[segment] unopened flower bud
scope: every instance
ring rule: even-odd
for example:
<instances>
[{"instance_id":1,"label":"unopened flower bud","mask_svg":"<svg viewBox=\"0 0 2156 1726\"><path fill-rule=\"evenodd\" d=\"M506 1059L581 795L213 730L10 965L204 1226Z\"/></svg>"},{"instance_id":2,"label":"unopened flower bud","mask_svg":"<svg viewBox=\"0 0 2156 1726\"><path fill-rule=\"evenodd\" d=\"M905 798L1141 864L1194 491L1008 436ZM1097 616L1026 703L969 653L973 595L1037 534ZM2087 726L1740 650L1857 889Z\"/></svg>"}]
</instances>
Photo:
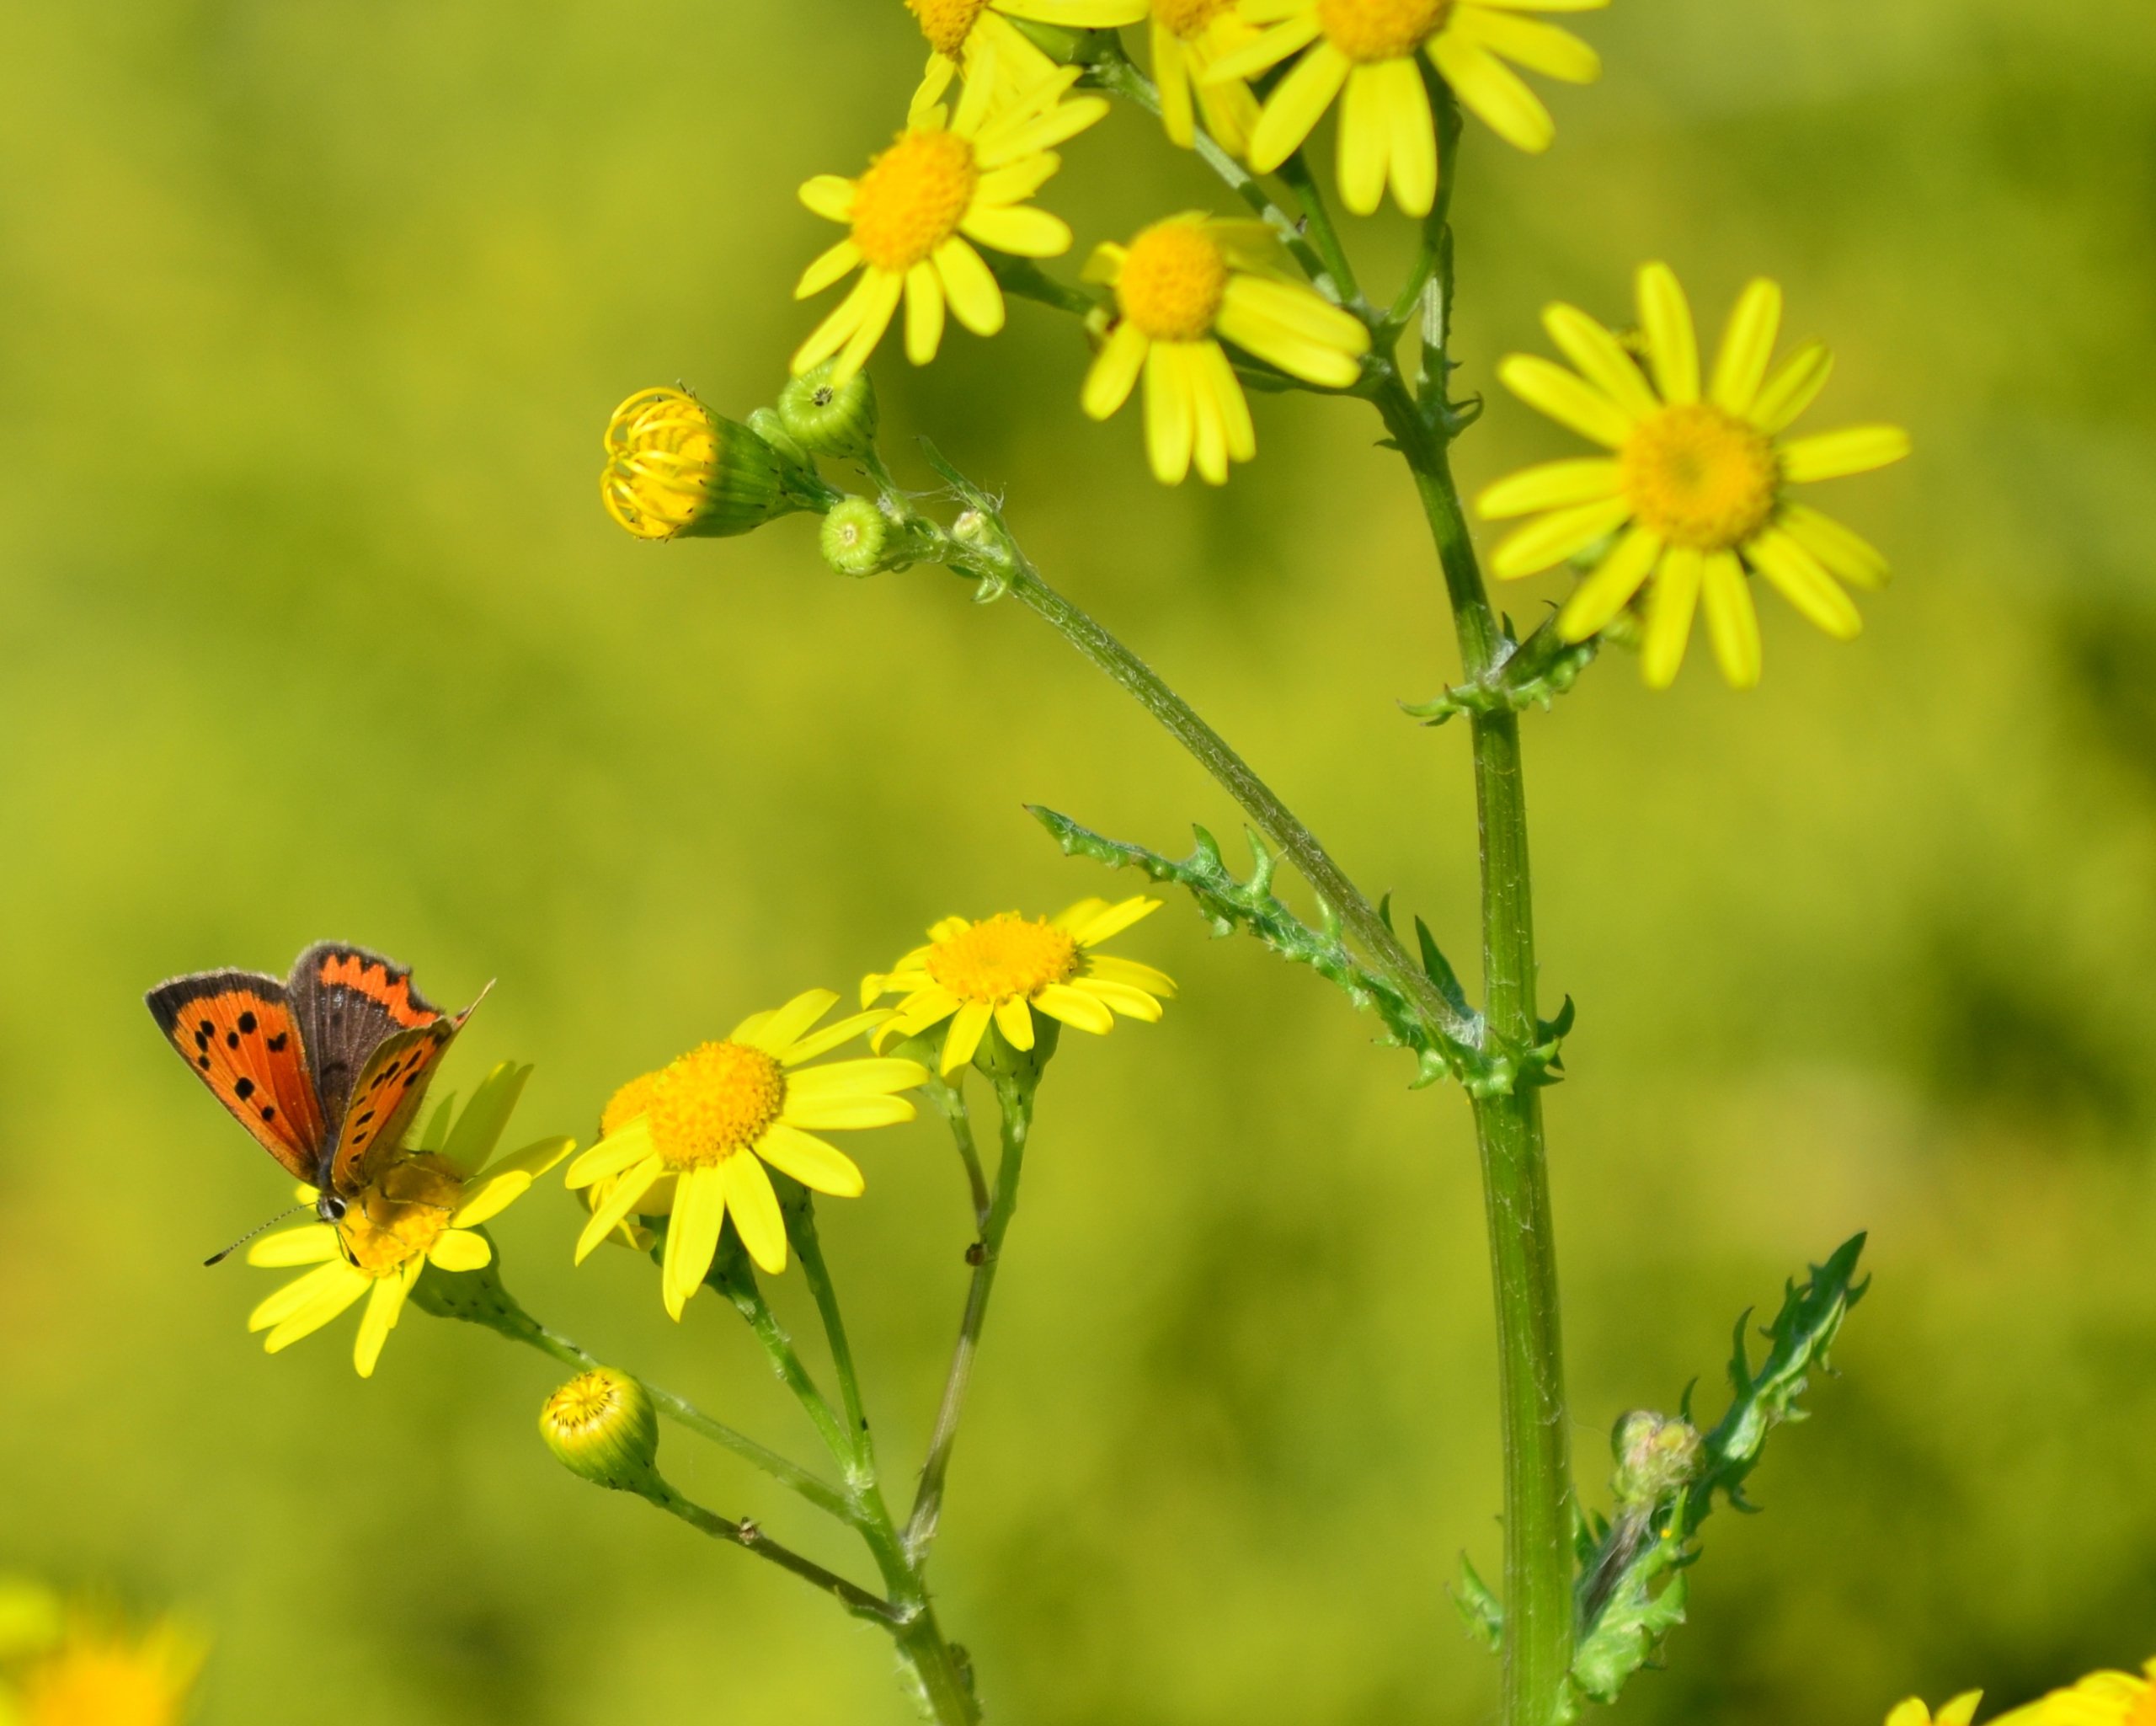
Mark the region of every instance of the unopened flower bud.
<instances>
[{"instance_id":1,"label":"unopened flower bud","mask_svg":"<svg viewBox=\"0 0 2156 1726\"><path fill-rule=\"evenodd\" d=\"M1612 1446L1616 1465L1612 1484L1620 1509L1646 1510L1689 1484L1698 1472L1701 1447L1700 1434L1687 1421L1637 1410L1621 1418L1613 1433Z\"/></svg>"},{"instance_id":2,"label":"unopened flower bud","mask_svg":"<svg viewBox=\"0 0 2156 1726\"><path fill-rule=\"evenodd\" d=\"M826 514L821 532L821 549L825 560L836 573L856 577L869 576L886 568L885 557L894 538L891 521L873 500L857 496L845 498Z\"/></svg>"},{"instance_id":3,"label":"unopened flower bud","mask_svg":"<svg viewBox=\"0 0 2156 1726\"><path fill-rule=\"evenodd\" d=\"M682 537L720 537L745 533L797 506L785 489L779 459L768 445L748 427L713 414L694 397L679 389L654 388L634 394L616 409L606 430L602 496L608 512L619 525L639 538L662 540Z\"/></svg>"},{"instance_id":4,"label":"unopened flower bud","mask_svg":"<svg viewBox=\"0 0 2156 1726\"><path fill-rule=\"evenodd\" d=\"M541 1435L549 1449L573 1473L613 1489L645 1491L659 1485L654 1467L658 1440L656 1413L648 1393L635 1377L603 1366L580 1375L558 1389L546 1402L538 1421Z\"/></svg>"},{"instance_id":5,"label":"unopened flower bud","mask_svg":"<svg viewBox=\"0 0 2156 1726\"><path fill-rule=\"evenodd\" d=\"M759 407L750 414L746 422L750 429L766 442L782 461L798 468L808 467L809 460L808 454L794 439L776 412L768 407Z\"/></svg>"},{"instance_id":6,"label":"unopened flower bud","mask_svg":"<svg viewBox=\"0 0 2156 1726\"><path fill-rule=\"evenodd\" d=\"M812 454L841 459L857 458L866 454L874 444L879 425L879 409L873 383L865 371L857 373L842 385L834 385L830 380L837 362L830 361L788 382L777 400L777 417L791 436Z\"/></svg>"}]
</instances>

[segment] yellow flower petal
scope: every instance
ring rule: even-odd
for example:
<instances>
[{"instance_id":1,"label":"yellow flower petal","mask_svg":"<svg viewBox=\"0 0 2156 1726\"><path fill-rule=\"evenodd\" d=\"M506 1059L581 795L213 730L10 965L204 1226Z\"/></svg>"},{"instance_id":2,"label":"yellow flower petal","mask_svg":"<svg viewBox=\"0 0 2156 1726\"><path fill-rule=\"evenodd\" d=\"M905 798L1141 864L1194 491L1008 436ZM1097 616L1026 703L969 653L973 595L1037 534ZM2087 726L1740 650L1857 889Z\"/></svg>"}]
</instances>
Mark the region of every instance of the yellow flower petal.
<instances>
[{"instance_id":1,"label":"yellow flower petal","mask_svg":"<svg viewBox=\"0 0 2156 1726\"><path fill-rule=\"evenodd\" d=\"M826 989L812 989L801 992L755 1024L753 1030L745 1023L728 1040L747 1044L776 1058L806 1034L840 1001L837 992Z\"/></svg>"},{"instance_id":2,"label":"yellow flower petal","mask_svg":"<svg viewBox=\"0 0 2156 1726\"><path fill-rule=\"evenodd\" d=\"M1508 519L1545 510L1604 500L1618 495L1621 484L1621 469L1616 461L1601 457L1579 457L1544 463L1516 473L1486 489L1476 500L1476 510L1486 520Z\"/></svg>"},{"instance_id":3,"label":"yellow flower petal","mask_svg":"<svg viewBox=\"0 0 2156 1726\"><path fill-rule=\"evenodd\" d=\"M1652 371L1662 398L1671 403L1694 403L1700 397L1699 363L1695 329L1689 302L1674 273L1666 264L1657 262L1643 265L1637 275L1637 302Z\"/></svg>"},{"instance_id":4,"label":"yellow flower petal","mask_svg":"<svg viewBox=\"0 0 2156 1726\"><path fill-rule=\"evenodd\" d=\"M1352 67L1346 56L1327 40L1311 48L1273 90L1262 110L1250 141L1250 164L1258 174L1272 173L1301 146L1347 82ZM1261 69L1262 62L1245 67L1241 62L1273 39L1269 36L1244 55L1232 55L1215 66L1210 77L1219 79L1233 63L1239 76ZM1315 20L1311 19L1310 35L1315 36Z\"/></svg>"},{"instance_id":5,"label":"yellow flower petal","mask_svg":"<svg viewBox=\"0 0 2156 1726\"><path fill-rule=\"evenodd\" d=\"M744 1247L759 1268L775 1275L785 1270L787 1260L787 1242L783 1218L773 1189L761 1163L753 1155L736 1154L719 1163L717 1172L724 1183L725 1203Z\"/></svg>"},{"instance_id":6,"label":"yellow flower petal","mask_svg":"<svg viewBox=\"0 0 2156 1726\"><path fill-rule=\"evenodd\" d=\"M664 1165L659 1156L652 1155L622 1173L620 1178L599 1203L579 1236L574 1249L574 1263L580 1264L632 1212L663 1173Z\"/></svg>"},{"instance_id":7,"label":"yellow flower petal","mask_svg":"<svg viewBox=\"0 0 2156 1726\"><path fill-rule=\"evenodd\" d=\"M990 336L1000 332L1005 323L1006 307L1000 288L980 256L963 239L953 238L940 247L932 258L953 313L964 327L977 335Z\"/></svg>"},{"instance_id":8,"label":"yellow flower petal","mask_svg":"<svg viewBox=\"0 0 2156 1726\"><path fill-rule=\"evenodd\" d=\"M1031 1008L1022 998L1011 997L997 1003L994 1009L995 1022L1006 1039L1015 1049L1022 1051L1031 1050L1036 1039Z\"/></svg>"},{"instance_id":9,"label":"yellow flower petal","mask_svg":"<svg viewBox=\"0 0 2156 1726\"><path fill-rule=\"evenodd\" d=\"M1832 355L1823 344L1813 341L1799 349L1760 390L1746 415L1755 426L1772 436L1785 429L1811 405L1824 386L1833 369Z\"/></svg>"},{"instance_id":10,"label":"yellow flower petal","mask_svg":"<svg viewBox=\"0 0 2156 1726\"><path fill-rule=\"evenodd\" d=\"M1201 345L1195 361L1199 387L1208 394L1219 414L1227 455L1235 462L1246 462L1255 458L1257 446L1254 425L1242 387L1221 346L1216 341Z\"/></svg>"},{"instance_id":11,"label":"yellow flower petal","mask_svg":"<svg viewBox=\"0 0 2156 1726\"><path fill-rule=\"evenodd\" d=\"M1071 1027L1097 1034L1105 1034L1113 1029L1113 1015L1104 1002L1068 985L1051 985L1043 988L1034 998L1034 1005L1041 1011Z\"/></svg>"},{"instance_id":12,"label":"yellow flower petal","mask_svg":"<svg viewBox=\"0 0 2156 1726\"><path fill-rule=\"evenodd\" d=\"M1461 7L1452 29L1528 69L1565 82L1585 84L1598 79L1602 69L1599 56L1592 47L1565 29L1511 13L1466 4Z\"/></svg>"},{"instance_id":13,"label":"yellow flower petal","mask_svg":"<svg viewBox=\"0 0 2156 1726\"><path fill-rule=\"evenodd\" d=\"M799 200L811 211L835 222L844 223L851 221L855 195L855 183L838 175L825 174L812 178L799 188Z\"/></svg>"},{"instance_id":14,"label":"yellow flower petal","mask_svg":"<svg viewBox=\"0 0 2156 1726\"><path fill-rule=\"evenodd\" d=\"M1195 411L1189 380L1179 345L1156 343L1149 347L1145 370L1145 403L1147 448L1152 473L1162 484L1178 485L1187 474L1195 437Z\"/></svg>"},{"instance_id":15,"label":"yellow flower petal","mask_svg":"<svg viewBox=\"0 0 2156 1726\"><path fill-rule=\"evenodd\" d=\"M905 1122L916 1118L915 1105L903 1096L833 1096L810 1100L789 1098L780 1119L792 1126L819 1130L858 1130Z\"/></svg>"},{"instance_id":16,"label":"yellow flower petal","mask_svg":"<svg viewBox=\"0 0 2156 1726\"><path fill-rule=\"evenodd\" d=\"M1324 387L1347 388L1361 376L1360 357L1369 348L1369 333L1358 319L1306 287L1250 274L1235 274L1227 286L1215 326L1219 335L1299 377Z\"/></svg>"},{"instance_id":17,"label":"yellow flower petal","mask_svg":"<svg viewBox=\"0 0 2156 1726\"><path fill-rule=\"evenodd\" d=\"M1097 946L1129 928L1161 908L1162 901L1140 894L1098 910L1081 925L1071 927L1068 931L1079 947L1089 948Z\"/></svg>"},{"instance_id":18,"label":"yellow flower petal","mask_svg":"<svg viewBox=\"0 0 2156 1726\"><path fill-rule=\"evenodd\" d=\"M639 1114L578 1157L565 1173L564 1184L573 1189L586 1187L612 1176L655 1154L647 1119Z\"/></svg>"},{"instance_id":19,"label":"yellow flower petal","mask_svg":"<svg viewBox=\"0 0 2156 1726\"><path fill-rule=\"evenodd\" d=\"M1636 419L1576 374L1536 355L1513 355L1500 362L1498 379L1523 401L1586 438L1614 450L1623 445L1629 436Z\"/></svg>"},{"instance_id":20,"label":"yellow flower petal","mask_svg":"<svg viewBox=\"0 0 2156 1726\"><path fill-rule=\"evenodd\" d=\"M359 1376L371 1378L388 1335L400 1317L411 1283L402 1272L375 1281L355 1342L354 1363Z\"/></svg>"},{"instance_id":21,"label":"yellow flower petal","mask_svg":"<svg viewBox=\"0 0 2156 1726\"><path fill-rule=\"evenodd\" d=\"M938 275L933 266L925 262L913 266L906 274L905 287L905 350L908 360L916 366L926 365L935 358L943 334L945 303Z\"/></svg>"},{"instance_id":22,"label":"yellow flower petal","mask_svg":"<svg viewBox=\"0 0 2156 1726\"><path fill-rule=\"evenodd\" d=\"M1886 558L1875 547L1838 521L1805 505L1786 505L1778 516L1778 525L1838 579L1851 585L1874 590L1885 587L1891 574Z\"/></svg>"},{"instance_id":23,"label":"yellow flower petal","mask_svg":"<svg viewBox=\"0 0 2156 1726\"><path fill-rule=\"evenodd\" d=\"M1163 998L1173 998L1177 993L1177 985L1166 974L1150 965L1110 955L1091 955L1086 959L1086 974L1108 981L1119 982Z\"/></svg>"},{"instance_id":24,"label":"yellow flower petal","mask_svg":"<svg viewBox=\"0 0 2156 1726\"><path fill-rule=\"evenodd\" d=\"M806 299L823 291L860 265L862 260L857 247L850 239L841 240L818 256L805 270L794 291L796 299Z\"/></svg>"},{"instance_id":25,"label":"yellow flower petal","mask_svg":"<svg viewBox=\"0 0 2156 1726\"><path fill-rule=\"evenodd\" d=\"M340 1316L369 1291L373 1281L355 1269L341 1262L322 1267L310 1276L332 1273L311 1295L308 1300L271 1328L264 1340L265 1352L277 1354ZM251 1317L249 1329L259 1328Z\"/></svg>"},{"instance_id":26,"label":"yellow flower petal","mask_svg":"<svg viewBox=\"0 0 2156 1726\"><path fill-rule=\"evenodd\" d=\"M1364 216L1375 212L1383 201L1390 166L1392 132L1389 94L1380 64L1355 65L1347 77L1341 99L1337 134L1337 179L1342 202L1350 211Z\"/></svg>"},{"instance_id":27,"label":"yellow flower petal","mask_svg":"<svg viewBox=\"0 0 2156 1726\"><path fill-rule=\"evenodd\" d=\"M1118 325L1092 363L1082 389L1081 409L1096 420L1106 420L1124 404L1143 368L1150 344L1146 335L1128 319Z\"/></svg>"},{"instance_id":28,"label":"yellow flower petal","mask_svg":"<svg viewBox=\"0 0 2156 1726\"><path fill-rule=\"evenodd\" d=\"M1629 499L1620 496L1554 511L1515 531L1497 546L1491 559L1492 572L1502 580L1517 580L1539 574L1586 550L1630 522L1634 510Z\"/></svg>"},{"instance_id":29,"label":"yellow flower petal","mask_svg":"<svg viewBox=\"0 0 2156 1726\"><path fill-rule=\"evenodd\" d=\"M247 1328L250 1333L272 1328L321 1299L329 1290L341 1289L356 1279L363 1293L366 1279L340 1256L286 1284L258 1304L248 1315Z\"/></svg>"},{"instance_id":30,"label":"yellow flower petal","mask_svg":"<svg viewBox=\"0 0 2156 1726\"><path fill-rule=\"evenodd\" d=\"M1709 393L1710 401L1731 414L1743 417L1752 410L1770 361L1782 315L1783 295L1778 284L1762 277L1748 284L1733 311L1723 338Z\"/></svg>"},{"instance_id":31,"label":"yellow flower petal","mask_svg":"<svg viewBox=\"0 0 2156 1726\"><path fill-rule=\"evenodd\" d=\"M1862 425L1795 441L1781 446L1784 476L1791 483L1811 483L1876 470L1907 457L1912 446L1908 435L1903 428L1886 425Z\"/></svg>"},{"instance_id":32,"label":"yellow flower petal","mask_svg":"<svg viewBox=\"0 0 2156 1726\"><path fill-rule=\"evenodd\" d=\"M288 1268L325 1263L340 1257L337 1230L329 1225L317 1223L270 1235L253 1242L246 1252L246 1264L260 1268Z\"/></svg>"},{"instance_id":33,"label":"yellow flower petal","mask_svg":"<svg viewBox=\"0 0 2156 1726\"><path fill-rule=\"evenodd\" d=\"M1489 51L1455 31L1446 31L1429 44L1428 54L1462 103L1507 142L1531 154L1547 150L1555 136L1555 124L1545 105L1524 81Z\"/></svg>"},{"instance_id":34,"label":"yellow flower petal","mask_svg":"<svg viewBox=\"0 0 2156 1726\"><path fill-rule=\"evenodd\" d=\"M1642 674L1650 688L1664 689L1673 684L1684 658L1703 577L1703 555L1689 547L1671 547L1661 563L1649 597L1646 630L1642 651Z\"/></svg>"},{"instance_id":35,"label":"yellow flower petal","mask_svg":"<svg viewBox=\"0 0 2156 1726\"><path fill-rule=\"evenodd\" d=\"M669 1315L679 1322L686 1304L702 1284L714 1258L725 1216L726 1189L718 1168L701 1167L681 1174L666 1238L662 1268L662 1298Z\"/></svg>"},{"instance_id":36,"label":"yellow flower petal","mask_svg":"<svg viewBox=\"0 0 2156 1726\"><path fill-rule=\"evenodd\" d=\"M462 1273L480 1269L492 1261L492 1249L484 1236L462 1228L451 1228L443 1232L427 1251L428 1260L444 1271Z\"/></svg>"},{"instance_id":37,"label":"yellow flower petal","mask_svg":"<svg viewBox=\"0 0 2156 1726\"><path fill-rule=\"evenodd\" d=\"M969 1063L990 1020L991 1009L985 1002L969 1002L959 1005L947 1032L941 1061L941 1071L946 1076Z\"/></svg>"},{"instance_id":38,"label":"yellow flower petal","mask_svg":"<svg viewBox=\"0 0 2156 1726\"><path fill-rule=\"evenodd\" d=\"M817 1030L776 1052L776 1056L784 1066L792 1067L837 1047L881 1025L893 1016L893 1009L867 1009Z\"/></svg>"},{"instance_id":39,"label":"yellow flower petal","mask_svg":"<svg viewBox=\"0 0 2156 1726\"><path fill-rule=\"evenodd\" d=\"M1704 567L1701 596L1710 639L1726 682L1735 690L1756 687L1762 671L1762 652L1758 620L1748 580L1735 554L1723 551L1708 556Z\"/></svg>"},{"instance_id":40,"label":"yellow flower petal","mask_svg":"<svg viewBox=\"0 0 2156 1726\"><path fill-rule=\"evenodd\" d=\"M1582 642L1600 631L1628 605L1654 570L1665 545L1661 537L1644 526L1634 526L1572 595L1559 614L1558 632L1566 641Z\"/></svg>"},{"instance_id":41,"label":"yellow flower petal","mask_svg":"<svg viewBox=\"0 0 2156 1726\"><path fill-rule=\"evenodd\" d=\"M865 1180L858 1167L847 1156L818 1138L781 1122L769 1128L756 1146L756 1153L771 1165L814 1190L840 1197L857 1197L865 1189Z\"/></svg>"},{"instance_id":42,"label":"yellow flower petal","mask_svg":"<svg viewBox=\"0 0 2156 1726\"><path fill-rule=\"evenodd\" d=\"M1049 212L1035 207L999 207L978 204L960 224L962 232L973 240L1001 252L1030 259L1051 259L1065 255L1075 242L1070 225Z\"/></svg>"},{"instance_id":43,"label":"yellow flower petal","mask_svg":"<svg viewBox=\"0 0 2156 1726\"><path fill-rule=\"evenodd\" d=\"M1148 1023L1159 1023L1164 1014L1159 1002L1145 991L1099 976L1077 978L1070 986L1077 991L1092 996L1117 1013Z\"/></svg>"},{"instance_id":44,"label":"yellow flower petal","mask_svg":"<svg viewBox=\"0 0 2156 1726\"><path fill-rule=\"evenodd\" d=\"M1205 84L1217 85L1249 78L1266 71L1316 41L1322 32L1314 7L1289 17L1288 10L1278 13L1273 28L1214 60L1202 77ZM1244 0L1242 13L1253 24L1270 22L1257 10L1257 0ZM1317 111L1321 115L1325 103L1319 103Z\"/></svg>"},{"instance_id":45,"label":"yellow flower petal","mask_svg":"<svg viewBox=\"0 0 2156 1726\"><path fill-rule=\"evenodd\" d=\"M1801 544L1780 530L1769 528L1744 547L1745 558L1804 616L1835 639L1853 640L1862 630L1862 617L1854 601Z\"/></svg>"}]
</instances>

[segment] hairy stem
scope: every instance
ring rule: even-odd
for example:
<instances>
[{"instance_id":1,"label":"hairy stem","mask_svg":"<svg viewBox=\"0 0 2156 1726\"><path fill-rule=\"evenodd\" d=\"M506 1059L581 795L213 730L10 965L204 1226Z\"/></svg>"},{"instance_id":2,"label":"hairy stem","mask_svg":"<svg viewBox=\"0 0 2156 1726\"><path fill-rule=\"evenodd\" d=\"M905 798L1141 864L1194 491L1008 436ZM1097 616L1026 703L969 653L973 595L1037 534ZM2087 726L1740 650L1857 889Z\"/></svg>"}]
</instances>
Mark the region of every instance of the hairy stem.
<instances>
[{"instance_id":1,"label":"hairy stem","mask_svg":"<svg viewBox=\"0 0 2156 1726\"><path fill-rule=\"evenodd\" d=\"M1008 591L1059 632L1080 652L1145 708L1229 793L1263 835L1288 856L1322 901L1336 912L1385 976L1433 1024L1458 1041L1472 1047L1481 1040L1480 1028L1460 1014L1406 950L1383 917L1300 820L1229 745L1158 674L1091 617L1050 586L1027 564L1010 575Z\"/></svg>"},{"instance_id":2,"label":"hairy stem","mask_svg":"<svg viewBox=\"0 0 2156 1726\"><path fill-rule=\"evenodd\" d=\"M1001 1149L995 1193L972 1256L975 1259L965 1306L918 1492L905 1535L905 1552L914 1566L922 1566L937 1530L947 1478L1006 1237L1016 1210L1034 1099L1034 1082L1001 1079L996 1084L1001 1120Z\"/></svg>"},{"instance_id":3,"label":"hairy stem","mask_svg":"<svg viewBox=\"0 0 2156 1726\"><path fill-rule=\"evenodd\" d=\"M1528 1083L1474 1100L1497 1310L1505 1479L1504 1716L1508 1726L1550 1726L1566 1708L1574 1636L1571 1483L1556 1256L1539 1087ZM1499 1047L1524 1050L1540 1040L1524 776L1518 713L1509 708L1471 715L1471 742L1480 826L1485 1018ZM1511 650L1489 600L1448 456L1453 419L1444 386L1449 366L1440 324L1421 403L1411 396L1390 360L1374 398L1414 479L1439 559L1466 677L1481 679ZM1426 238L1441 293L1449 297L1450 242L1442 206ZM1460 120L1449 96L1439 105L1442 184L1453 185Z\"/></svg>"},{"instance_id":4,"label":"hairy stem","mask_svg":"<svg viewBox=\"0 0 2156 1726\"><path fill-rule=\"evenodd\" d=\"M650 1502L714 1538L735 1545L785 1568L836 1599L851 1616L881 1625L903 1641L906 1622L900 1611L887 1601L774 1541L752 1521L734 1521L690 1500L662 1482L646 1496Z\"/></svg>"}]
</instances>

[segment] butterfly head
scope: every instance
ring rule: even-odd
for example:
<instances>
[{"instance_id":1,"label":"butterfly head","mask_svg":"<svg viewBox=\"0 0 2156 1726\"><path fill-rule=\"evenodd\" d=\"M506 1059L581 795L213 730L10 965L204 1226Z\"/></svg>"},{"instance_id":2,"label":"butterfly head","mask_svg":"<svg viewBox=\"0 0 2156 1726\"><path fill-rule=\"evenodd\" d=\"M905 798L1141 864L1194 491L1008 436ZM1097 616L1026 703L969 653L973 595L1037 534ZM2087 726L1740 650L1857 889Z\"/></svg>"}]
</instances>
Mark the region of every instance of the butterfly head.
<instances>
[{"instance_id":1,"label":"butterfly head","mask_svg":"<svg viewBox=\"0 0 2156 1726\"><path fill-rule=\"evenodd\" d=\"M344 1197L325 1186L315 1201L314 1207L318 1216L323 1222L333 1225L341 1222L347 1212L348 1202Z\"/></svg>"}]
</instances>

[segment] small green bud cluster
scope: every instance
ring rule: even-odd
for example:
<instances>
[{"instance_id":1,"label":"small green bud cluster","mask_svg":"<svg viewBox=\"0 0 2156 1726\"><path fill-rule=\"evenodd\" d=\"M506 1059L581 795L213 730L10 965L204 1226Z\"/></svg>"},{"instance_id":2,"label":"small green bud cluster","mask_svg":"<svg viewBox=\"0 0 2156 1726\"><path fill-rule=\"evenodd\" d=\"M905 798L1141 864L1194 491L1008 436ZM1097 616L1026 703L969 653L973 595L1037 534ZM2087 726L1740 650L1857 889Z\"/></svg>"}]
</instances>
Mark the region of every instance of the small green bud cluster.
<instances>
[{"instance_id":1,"label":"small green bud cluster","mask_svg":"<svg viewBox=\"0 0 2156 1726\"><path fill-rule=\"evenodd\" d=\"M1612 1489L1620 1511L1646 1511L1689 1484L1699 1472L1702 1444L1700 1434L1688 1421L1641 1410L1622 1416L1613 1432L1612 1446L1615 1466Z\"/></svg>"}]
</instances>

